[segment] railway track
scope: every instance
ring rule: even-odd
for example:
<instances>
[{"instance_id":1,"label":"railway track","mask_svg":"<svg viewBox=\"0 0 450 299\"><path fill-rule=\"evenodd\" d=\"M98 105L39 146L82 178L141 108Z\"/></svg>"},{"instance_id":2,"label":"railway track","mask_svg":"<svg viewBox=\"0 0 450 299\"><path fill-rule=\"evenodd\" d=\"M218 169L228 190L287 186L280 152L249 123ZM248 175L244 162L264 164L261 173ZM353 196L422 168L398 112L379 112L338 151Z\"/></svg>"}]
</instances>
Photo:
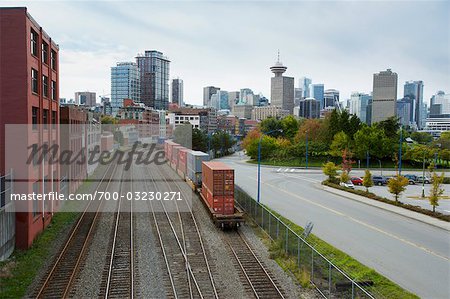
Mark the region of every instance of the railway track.
<instances>
[{"instance_id":1,"label":"railway track","mask_svg":"<svg viewBox=\"0 0 450 299\"><path fill-rule=\"evenodd\" d=\"M97 221L102 201L96 201L89 202L72 230L60 253L53 264L53 266L47 274L40 288L35 295L36 298L63 298L68 297L69 293L78 273L80 264L86 253L89 245L91 235ZM111 162L97 186L96 191L106 191L116 170L116 164ZM94 210L97 212L88 212L88 210Z\"/></svg>"},{"instance_id":2,"label":"railway track","mask_svg":"<svg viewBox=\"0 0 450 299\"><path fill-rule=\"evenodd\" d=\"M159 241L168 275L168 289L171 291L169 297L178 298L218 298L218 295L206 253L197 224L190 208L188 212L182 212L178 206L181 202L175 202L175 206L172 205L172 209L176 207L176 211L168 211L164 203L160 202L150 204L154 222L156 234ZM159 168L164 166L155 166L152 173L148 173L151 180L153 190L162 192L166 191L184 192L175 180L170 180L170 176L167 173L163 174ZM160 183L158 186L155 181L162 181L166 184L164 190ZM158 203L160 212L156 211L155 207ZM188 207L182 207L183 210Z\"/></svg>"},{"instance_id":3,"label":"railway track","mask_svg":"<svg viewBox=\"0 0 450 299\"><path fill-rule=\"evenodd\" d=\"M128 200L126 195L133 192L132 181L133 183L132 168L127 171L122 171L122 177L120 181L119 196L112 233L110 251L107 264L104 273L104 277L100 291L100 297L105 298L135 298L135 267L134 258L135 254L134 249L133 216L133 200Z\"/></svg>"},{"instance_id":4,"label":"railway track","mask_svg":"<svg viewBox=\"0 0 450 299\"><path fill-rule=\"evenodd\" d=\"M271 299L276 298L284 298L283 294L277 286L275 281L273 280L261 261L259 259L241 233L237 232L228 232L226 239L232 253L241 271L241 276L247 283L253 295L257 298L267 298Z\"/></svg>"}]
</instances>

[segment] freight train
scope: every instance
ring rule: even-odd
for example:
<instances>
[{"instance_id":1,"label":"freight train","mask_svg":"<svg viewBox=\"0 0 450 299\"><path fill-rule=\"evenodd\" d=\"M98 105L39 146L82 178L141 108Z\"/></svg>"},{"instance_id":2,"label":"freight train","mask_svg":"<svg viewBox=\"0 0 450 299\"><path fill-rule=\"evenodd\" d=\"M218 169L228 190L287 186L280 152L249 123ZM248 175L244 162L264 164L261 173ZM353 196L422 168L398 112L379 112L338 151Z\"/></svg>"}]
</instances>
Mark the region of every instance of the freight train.
<instances>
[{"instance_id":1,"label":"freight train","mask_svg":"<svg viewBox=\"0 0 450 299\"><path fill-rule=\"evenodd\" d=\"M200 151L195 151L184 147L170 140L165 140L164 145L164 150L166 161L179 176L188 183L193 190L200 196L202 202L207 209L214 223L221 228L238 228L244 221L244 212L234 203L234 170L221 162L209 161L209 155Z\"/></svg>"}]
</instances>

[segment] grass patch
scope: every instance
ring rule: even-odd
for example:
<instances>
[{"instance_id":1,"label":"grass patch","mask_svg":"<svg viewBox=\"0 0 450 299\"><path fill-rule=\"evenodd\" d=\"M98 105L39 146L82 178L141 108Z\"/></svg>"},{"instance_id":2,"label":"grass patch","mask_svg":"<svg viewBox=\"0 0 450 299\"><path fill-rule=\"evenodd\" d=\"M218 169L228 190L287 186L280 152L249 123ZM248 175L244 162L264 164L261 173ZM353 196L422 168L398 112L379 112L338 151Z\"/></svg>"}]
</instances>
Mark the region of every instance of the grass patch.
<instances>
[{"instance_id":1,"label":"grass patch","mask_svg":"<svg viewBox=\"0 0 450 299\"><path fill-rule=\"evenodd\" d=\"M397 298L418 298L417 296L405 290L393 282L378 273L374 270L362 264L350 256L329 244L311 233L308 238L308 242L313 245L319 252L331 261L348 275L356 281L373 281L373 286L365 288L376 297ZM310 287L310 272L304 267L298 268L294 257L287 255L284 250L280 242L272 242L269 248L271 257L285 270L291 272L302 286ZM272 213L278 217L295 232L301 236L303 228L277 213L269 209Z\"/></svg>"},{"instance_id":2,"label":"grass patch","mask_svg":"<svg viewBox=\"0 0 450 299\"><path fill-rule=\"evenodd\" d=\"M7 260L0 263L0 288L2 292L1 298L19 298L24 296L29 286L33 281L36 275L48 258L54 242L60 232L69 228L79 216L80 212L66 212L62 213L55 213L50 224L34 242L31 248L27 250L15 250L11 257Z\"/></svg>"}]
</instances>

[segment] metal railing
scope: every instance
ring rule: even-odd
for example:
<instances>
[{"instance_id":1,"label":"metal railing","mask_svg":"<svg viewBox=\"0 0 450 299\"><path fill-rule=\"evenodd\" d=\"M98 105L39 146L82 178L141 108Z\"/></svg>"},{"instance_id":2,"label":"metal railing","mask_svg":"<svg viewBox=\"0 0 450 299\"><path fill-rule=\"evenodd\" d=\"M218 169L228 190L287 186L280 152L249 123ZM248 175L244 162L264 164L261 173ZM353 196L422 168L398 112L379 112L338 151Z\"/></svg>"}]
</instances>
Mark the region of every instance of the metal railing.
<instances>
[{"instance_id":1,"label":"metal railing","mask_svg":"<svg viewBox=\"0 0 450 299\"><path fill-rule=\"evenodd\" d=\"M311 283L324 298L375 298L373 294L369 293L362 285L354 280L342 270L335 265L302 237L295 232L278 217L261 204L256 201L240 188L236 186L235 191L235 200L256 223L261 228L268 234L273 241L277 242L287 255L293 260L300 271L307 274Z\"/></svg>"}]
</instances>

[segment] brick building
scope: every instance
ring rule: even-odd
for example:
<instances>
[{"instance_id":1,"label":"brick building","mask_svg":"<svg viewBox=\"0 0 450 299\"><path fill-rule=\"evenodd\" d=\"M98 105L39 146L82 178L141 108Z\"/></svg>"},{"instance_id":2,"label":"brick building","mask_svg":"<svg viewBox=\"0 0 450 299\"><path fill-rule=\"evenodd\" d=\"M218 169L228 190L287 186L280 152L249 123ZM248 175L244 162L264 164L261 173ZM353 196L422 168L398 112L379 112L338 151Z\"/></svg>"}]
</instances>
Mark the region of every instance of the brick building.
<instances>
[{"instance_id":1,"label":"brick building","mask_svg":"<svg viewBox=\"0 0 450 299\"><path fill-rule=\"evenodd\" d=\"M9 168L5 159L6 148L19 141L24 148L30 145L38 145L59 143L59 130L57 125L59 121L59 60L58 55L59 47L35 20L31 16L24 7L0 8L0 146L0 175L4 174ZM21 183L14 182L14 192L19 193L41 193L53 191L58 191L59 166L50 166L47 160L39 164L28 164L18 169L13 169L15 179L22 179ZM55 207L47 208L44 203L27 201L26 205L30 212L17 212L15 222L16 236L15 243L18 248L26 248L30 247L34 239L50 222ZM30 124L29 128L18 138L8 138L5 143L5 124Z\"/></svg>"}]
</instances>

